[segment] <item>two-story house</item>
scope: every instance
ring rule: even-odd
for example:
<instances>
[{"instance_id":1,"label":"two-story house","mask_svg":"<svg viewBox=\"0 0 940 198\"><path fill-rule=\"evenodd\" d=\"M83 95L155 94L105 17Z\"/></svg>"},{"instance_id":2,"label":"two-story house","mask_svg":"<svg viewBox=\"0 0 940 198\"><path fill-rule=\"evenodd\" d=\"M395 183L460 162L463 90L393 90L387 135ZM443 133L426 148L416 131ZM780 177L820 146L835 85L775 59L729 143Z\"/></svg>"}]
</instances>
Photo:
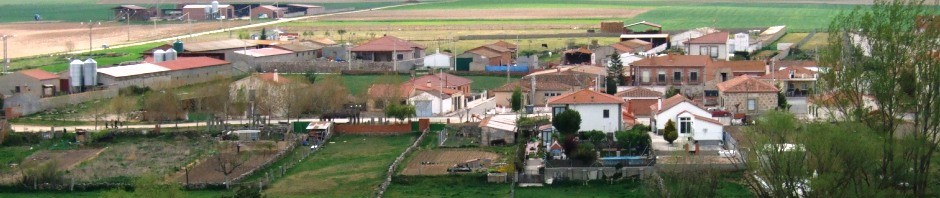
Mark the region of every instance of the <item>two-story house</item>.
<instances>
[{"instance_id":1,"label":"two-story house","mask_svg":"<svg viewBox=\"0 0 940 198\"><path fill-rule=\"evenodd\" d=\"M694 102L682 94L678 94L674 96L659 102L650 106L653 117L651 126L657 134L662 135L666 125L670 121L674 122L679 137L676 142L683 143L690 143L704 145L718 145L722 142L723 134L723 124L711 117L711 113L706 110L701 104Z\"/></svg>"},{"instance_id":2,"label":"two-story house","mask_svg":"<svg viewBox=\"0 0 940 198\"><path fill-rule=\"evenodd\" d=\"M580 91L569 93L554 97L548 100L548 104L552 109L552 115L556 115L566 110L573 110L579 113L582 121L580 125L580 131L587 131L596 130L608 133L612 133L623 129L623 116L624 112L623 105L625 103L621 98L588 89L585 89Z\"/></svg>"},{"instance_id":3,"label":"two-story house","mask_svg":"<svg viewBox=\"0 0 940 198\"><path fill-rule=\"evenodd\" d=\"M708 34L697 38L691 39L685 42L686 54L693 55L704 55L714 59L723 60L729 60L729 47L728 43L729 39L729 32L716 32L714 33Z\"/></svg>"},{"instance_id":4,"label":"two-story house","mask_svg":"<svg viewBox=\"0 0 940 198\"><path fill-rule=\"evenodd\" d=\"M708 56L696 55L664 55L666 56L651 57L636 61L632 63L630 68L633 79L633 86L673 87L681 90L681 93L693 94L698 95L702 92L703 88L705 68L712 61Z\"/></svg>"}]
</instances>

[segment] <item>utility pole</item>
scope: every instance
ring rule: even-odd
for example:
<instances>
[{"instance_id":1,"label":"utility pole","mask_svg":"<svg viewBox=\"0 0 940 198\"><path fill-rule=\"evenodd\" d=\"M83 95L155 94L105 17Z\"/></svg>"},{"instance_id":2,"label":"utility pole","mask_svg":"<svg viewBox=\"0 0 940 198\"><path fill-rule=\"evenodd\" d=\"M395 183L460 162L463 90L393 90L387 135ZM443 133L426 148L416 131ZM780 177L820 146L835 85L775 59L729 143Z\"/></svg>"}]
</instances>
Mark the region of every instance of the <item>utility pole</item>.
<instances>
[{"instance_id":1,"label":"utility pole","mask_svg":"<svg viewBox=\"0 0 940 198\"><path fill-rule=\"evenodd\" d=\"M8 49L8 47L7 42L9 38L12 38L16 36L14 35L2 35L0 38L2 38L4 51L3 50L4 62L3 73L5 73L9 70L10 60L7 55Z\"/></svg>"},{"instance_id":2,"label":"utility pole","mask_svg":"<svg viewBox=\"0 0 940 198\"><path fill-rule=\"evenodd\" d=\"M127 41L130 41L130 17L131 13L129 12L125 12L126 16L125 19L127 26L126 30L127 32Z\"/></svg>"},{"instance_id":3,"label":"utility pole","mask_svg":"<svg viewBox=\"0 0 940 198\"><path fill-rule=\"evenodd\" d=\"M93 50L92 37L92 31L94 27L96 24L91 20L90 19L88 23L89 35L89 55L90 57ZM101 21L97 22L97 25L101 25Z\"/></svg>"}]
</instances>

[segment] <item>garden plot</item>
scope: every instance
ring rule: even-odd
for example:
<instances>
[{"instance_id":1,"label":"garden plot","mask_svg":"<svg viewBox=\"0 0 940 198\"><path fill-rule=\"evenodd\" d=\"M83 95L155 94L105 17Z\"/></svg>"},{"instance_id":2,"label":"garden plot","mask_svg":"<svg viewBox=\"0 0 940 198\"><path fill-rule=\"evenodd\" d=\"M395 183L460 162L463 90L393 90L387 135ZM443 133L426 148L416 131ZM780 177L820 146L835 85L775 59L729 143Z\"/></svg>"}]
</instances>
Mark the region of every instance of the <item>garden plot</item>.
<instances>
[{"instance_id":1,"label":"garden plot","mask_svg":"<svg viewBox=\"0 0 940 198\"><path fill-rule=\"evenodd\" d=\"M23 159L23 160L18 166L19 169L31 167L36 167L48 163L56 163L57 167L57 170L63 171L68 170L83 162L91 159L99 155L104 149L80 149L78 150L47 150L39 151ZM21 172L13 172L9 174L0 174L0 184L9 184L15 182L20 178Z\"/></svg>"},{"instance_id":2,"label":"garden plot","mask_svg":"<svg viewBox=\"0 0 940 198\"><path fill-rule=\"evenodd\" d=\"M447 169L461 163L479 159L489 159L490 161L495 163L500 157L498 154L484 151L450 149L449 149L441 149L437 150L429 150L417 151L412 159L408 162L406 167L401 172L402 175L441 175L448 174Z\"/></svg>"},{"instance_id":3,"label":"garden plot","mask_svg":"<svg viewBox=\"0 0 940 198\"><path fill-rule=\"evenodd\" d=\"M191 167L188 176L189 183L220 183L225 182L225 175L219 171L220 163L231 162L239 162L244 161L242 165L234 169L228 176L230 180L241 175L259 168L264 164L275 159L277 151L284 150L288 146L287 142L279 142L275 145L273 141L257 141L255 142L241 142L242 145L238 152L239 157L243 157L246 159L226 160L219 161L218 154L209 156L200 160L196 165ZM187 182L187 176L184 171L179 171L174 177L176 181L183 183ZM220 152L229 153L236 153L236 148L232 147L228 149Z\"/></svg>"},{"instance_id":4,"label":"garden plot","mask_svg":"<svg viewBox=\"0 0 940 198\"><path fill-rule=\"evenodd\" d=\"M155 140L144 140L136 142L123 142L107 147L95 160L90 160L77 166L70 174L80 181L97 181L102 179L128 177L135 177L149 173L160 175L164 175L176 172L187 163L191 162L206 154L208 149L214 143L201 140L187 139L183 137L179 137L174 140L165 141Z\"/></svg>"}]
</instances>

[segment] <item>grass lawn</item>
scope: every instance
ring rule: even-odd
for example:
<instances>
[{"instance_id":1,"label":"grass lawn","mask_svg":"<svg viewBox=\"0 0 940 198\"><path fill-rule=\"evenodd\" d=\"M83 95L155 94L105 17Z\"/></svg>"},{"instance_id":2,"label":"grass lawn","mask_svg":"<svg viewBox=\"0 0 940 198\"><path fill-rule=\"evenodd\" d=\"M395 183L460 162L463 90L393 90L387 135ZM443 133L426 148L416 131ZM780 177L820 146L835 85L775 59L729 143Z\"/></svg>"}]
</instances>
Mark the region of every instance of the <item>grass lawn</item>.
<instances>
[{"instance_id":1,"label":"grass lawn","mask_svg":"<svg viewBox=\"0 0 940 198\"><path fill-rule=\"evenodd\" d=\"M814 36L801 46L800 47L801 50L814 50L823 48L827 46L828 44L828 40L829 34L827 33L816 33Z\"/></svg>"},{"instance_id":2,"label":"grass lawn","mask_svg":"<svg viewBox=\"0 0 940 198\"><path fill-rule=\"evenodd\" d=\"M385 197L393 198L402 197L501 197L509 197L510 184L506 183L501 184L487 183L485 175L479 174L471 175L458 175L454 176L450 175L442 176L395 176L389 188L385 193Z\"/></svg>"},{"instance_id":3,"label":"grass lawn","mask_svg":"<svg viewBox=\"0 0 940 198\"><path fill-rule=\"evenodd\" d=\"M806 37L810 33L787 33L787 34L780 38L777 42L778 43L791 43L796 44ZM777 46L772 46L775 47Z\"/></svg>"},{"instance_id":4,"label":"grass lawn","mask_svg":"<svg viewBox=\"0 0 940 198\"><path fill-rule=\"evenodd\" d=\"M11 60L11 70L17 70L39 68L54 73L68 70L69 61L65 58L72 57L79 57L84 60L87 59L87 55L57 55L55 56L40 56L15 59ZM151 43L141 45L95 51L95 54L111 54L109 55L103 55L94 57L100 67L105 67L129 61L133 61L140 60L142 56L140 53L151 48L163 45L163 43Z\"/></svg>"},{"instance_id":5,"label":"grass lawn","mask_svg":"<svg viewBox=\"0 0 940 198\"><path fill-rule=\"evenodd\" d=\"M627 181L611 184L601 181L595 181L585 185L581 182L573 182L555 183L551 185L547 185L542 187L528 187L515 189L515 197L528 198L555 197L553 196L563 195L567 197L646 197L642 182L640 181Z\"/></svg>"},{"instance_id":6,"label":"grass lawn","mask_svg":"<svg viewBox=\"0 0 940 198\"><path fill-rule=\"evenodd\" d=\"M0 172L10 170L10 166L7 164L15 163L19 163L26 157L30 155L39 150L40 149L32 149L28 146L2 146L0 149L0 153L3 153L0 156Z\"/></svg>"},{"instance_id":7,"label":"grass lawn","mask_svg":"<svg viewBox=\"0 0 940 198\"><path fill-rule=\"evenodd\" d=\"M383 179L388 167L401 152L415 140L417 133L408 135L388 136L337 135L325 147L302 162L287 171L288 176L276 182L264 192L266 196L277 197L371 197L375 189Z\"/></svg>"},{"instance_id":8,"label":"grass lawn","mask_svg":"<svg viewBox=\"0 0 940 198\"><path fill-rule=\"evenodd\" d=\"M17 198L74 198L97 198L102 196L105 191L97 191L75 192L69 192L33 192L25 193L21 192L9 193L4 192L2 197ZM189 198L218 198L227 195L231 195L232 193L228 191L202 190L196 191L183 191L185 196Z\"/></svg>"}]
</instances>

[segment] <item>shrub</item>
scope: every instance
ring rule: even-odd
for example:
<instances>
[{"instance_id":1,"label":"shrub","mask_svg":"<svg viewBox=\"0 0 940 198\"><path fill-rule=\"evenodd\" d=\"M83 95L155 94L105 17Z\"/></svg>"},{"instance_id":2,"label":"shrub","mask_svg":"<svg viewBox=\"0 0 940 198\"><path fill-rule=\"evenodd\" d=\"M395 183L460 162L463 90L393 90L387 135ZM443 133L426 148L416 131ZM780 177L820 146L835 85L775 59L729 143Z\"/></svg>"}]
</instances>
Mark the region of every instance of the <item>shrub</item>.
<instances>
[{"instance_id":1,"label":"shrub","mask_svg":"<svg viewBox=\"0 0 940 198\"><path fill-rule=\"evenodd\" d=\"M582 121L579 112L575 111L569 109L562 112L555 116L552 121L552 125L562 134L566 136L573 135L579 131L581 122Z\"/></svg>"},{"instance_id":2,"label":"shrub","mask_svg":"<svg viewBox=\"0 0 940 198\"><path fill-rule=\"evenodd\" d=\"M34 184L48 184L57 185L64 184L64 172L59 170L58 169L58 162L53 160L53 161L45 163L35 167L23 170L21 180L20 178L20 183L28 188L34 187Z\"/></svg>"},{"instance_id":3,"label":"shrub","mask_svg":"<svg viewBox=\"0 0 940 198\"><path fill-rule=\"evenodd\" d=\"M678 135L675 124L671 119L667 121L667 122L664 129L664 134L663 136L665 140L671 144L678 138Z\"/></svg>"}]
</instances>

